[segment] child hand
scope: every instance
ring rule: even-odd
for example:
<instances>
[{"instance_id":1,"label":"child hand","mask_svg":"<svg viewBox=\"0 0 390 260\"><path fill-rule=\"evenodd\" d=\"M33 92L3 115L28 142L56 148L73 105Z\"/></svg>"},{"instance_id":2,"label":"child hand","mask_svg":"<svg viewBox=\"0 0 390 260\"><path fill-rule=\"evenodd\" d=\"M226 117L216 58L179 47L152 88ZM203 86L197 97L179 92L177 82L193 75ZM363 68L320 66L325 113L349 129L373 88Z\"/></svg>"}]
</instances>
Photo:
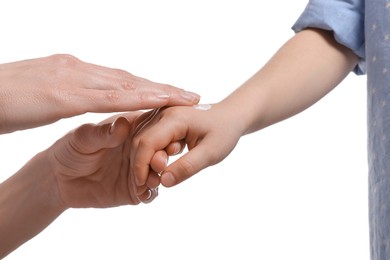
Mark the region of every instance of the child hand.
<instances>
[{"instance_id":1,"label":"child hand","mask_svg":"<svg viewBox=\"0 0 390 260\"><path fill-rule=\"evenodd\" d=\"M187 145L189 151L167 167L161 174L161 183L166 187L171 187L187 179L203 169L207 167L218 163L228 156L237 143L243 132L243 125L235 121L231 112L220 103L212 106L199 105L191 107L187 107L177 106L154 110L143 115L144 121L140 124L133 138L132 145L130 151L130 159L131 171L134 175L137 186L143 186L149 182L149 171L152 169L150 163L153 156L157 151L166 150L178 150L179 144Z\"/></svg>"}]
</instances>

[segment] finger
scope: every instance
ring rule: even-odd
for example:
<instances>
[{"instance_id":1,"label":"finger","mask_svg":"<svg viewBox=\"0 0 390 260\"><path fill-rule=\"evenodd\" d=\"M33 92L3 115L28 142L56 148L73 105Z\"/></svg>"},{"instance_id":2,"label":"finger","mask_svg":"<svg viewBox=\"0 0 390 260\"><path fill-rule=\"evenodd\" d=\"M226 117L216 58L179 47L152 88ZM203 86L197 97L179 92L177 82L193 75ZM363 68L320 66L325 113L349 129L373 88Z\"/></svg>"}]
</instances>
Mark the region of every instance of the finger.
<instances>
[{"instance_id":1,"label":"finger","mask_svg":"<svg viewBox=\"0 0 390 260\"><path fill-rule=\"evenodd\" d=\"M83 153L93 153L103 148L112 148L117 146L125 140L129 134L130 128L130 124L125 118L121 117L115 120L112 124L105 124L101 125L87 124L80 127L75 130L73 134L73 138L71 140L72 147Z\"/></svg>"},{"instance_id":2,"label":"finger","mask_svg":"<svg viewBox=\"0 0 390 260\"><path fill-rule=\"evenodd\" d=\"M131 74L120 70L121 77L119 82L122 82L121 87L126 92L127 96L129 91L134 92L136 97L140 97L139 107L135 109L145 109L162 107L166 106L185 105L191 105L199 103L200 97L198 94L188 91L166 84L157 83ZM144 100L150 102L150 104L143 102ZM154 105L153 104L154 102L158 102Z\"/></svg>"},{"instance_id":3,"label":"finger","mask_svg":"<svg viewBox=\"0 0 390 260\"><path fill-rule=\"evenodd\" d=\"M151 169L155 172L158 173L163 171L167 167L168 161L168 157L167 153L163 150L159 150L161 151L157 151L152 158L150 164Z\"/></svg>"},{"instance_id":4,"label":"finger","mask_svg":"<svg viewBox=\"0 0 390 260\"><path fill-rule=\"evenodd\" d=\"M133 142L131 152L131 171L135 176L136 185L140 186L145 185L149 171L151 166L150 165L152 159L156 152L157 151L161 151L172 142L184 139L186 132L186 126L183 127L178 125L175 123L167 123L168 124L163 124L162 127L152 127L143 131L141 135L133 139ZM156 172L158 172L158 168Z\"/></svg>"},{"instance_id":5,"label":"finger","mask_svg":"<svg viewBox=\"0 0 390 260\"><path fill-rule=\"evenodd\" d=\"M102 87L88 88L81 89L78 93L79 97L83 97L83 101L87 103L87 112L109 112L132 111L157 108L166 106L187 105L197 104L200 99L199 95L192 92L187 91L165 84L157 83L133 76L129 76L119 80L108 78L104 81L98 81L98 85L101 83Z\"/></svg>"},{"instance_id":6,"label":"finger","mask_svg":"<svg viewBox=\"0 0 390 260\"><path fill-rule=\"evenodd\" d=\"M119 97L123 97L123 101L127 100L136 101L133 103L123 103L126 107L133 106L133 109L126 109L129 110L136 110L154 108L166 106L181 105L190 105L197 104L201 97L197 94L166 84L157 83L141 77L132 74L124 70L107 67L82 61L74 57L67 57L66 62L78 65L78 68L83 71L87 79L93 76L89 83L92 87L87 85L83 88L92 90L93 89L99 90L102 94L110 100L115 101ZM106 112L113 112L111 111L103 111Z\"/></svg>"},{"instance_id":7,"label":"finger","mask_svg":"<svg viewBox=\"0 0 390 260\"><path fill-rule=\"evenodd\" d=\"M152 188L157 188L160 184L160 177L157 172L150 171L148 177L147 181L146 183L147 187Z\"/></svg>"},{"instance_id":8,"label":"finger","mask_svg":"<svg viewBox=\"0 0 390 260\"><path fill-rule=\"evenodd\" d=\"M160 109L155 109L141 115L141 116L137 118L135 123L136 127L134 131L134 136L135 136L145 128L156 116L159 113Z\"/></svg>"},{"instance_id":9,"label":"finger","mask_svg":"<svg viewBox=\"0 0 390 260\"><path fill-rule=\"evenodd\" d=\"M180 140L180 141L173 142L168 145L165 149L166 153L170 156L178 155L178 154L182 153L186 146L186 144L184 140Z\"/></svg>"},{"instance_id":10,"label":"finger","mask_svg":"<svg viewBox=\"0 0 390 260\"><path fill-rule=\"evenodd\" d=\"M137 197L143 203L149 203L153 201L158 195L158 188L153 189L149 188L144 192L144 193Z\"/></svg>"},{"instance_id":11,"label":"finger","mask_svg":"<svg viewBox=\"0 0 390 260\"><path fill-rule=\"evenodd\" d=\"M148 188L146 184L144 185L135 187L136 193L135 191L136 196L140 196L144 193L145 193Z\"/></svg>"},{"instance_id":12,"label":"finger","mask_svg":"<svg viewBox=\"0 0 390 260\"><path fill-rule=\"evenodd\" d=\"M171 86L172 85L156 83L139 77L133 76L132 80L134 85L136 86L136 98L138 95L140 101L138 105L137 109L145 109L162 107L166 106L189 105L197 104L201 98L198 94Z\"/></svg>"},{"instance_id":13,"label":"finger","mask_svg":"<svg viewBox=\"0 0 390 260\"><path fill-rule=\"evenodd\" d=\"M200 171L208 167L217 163L221 159L219 159L208 152L212 146L205 144L208 142L203 142L195 147L187 153L168 166L166 170L161 174L161 184L166 187L171 187L176 185L191 177Z\"/></svg>"}]
</instances>

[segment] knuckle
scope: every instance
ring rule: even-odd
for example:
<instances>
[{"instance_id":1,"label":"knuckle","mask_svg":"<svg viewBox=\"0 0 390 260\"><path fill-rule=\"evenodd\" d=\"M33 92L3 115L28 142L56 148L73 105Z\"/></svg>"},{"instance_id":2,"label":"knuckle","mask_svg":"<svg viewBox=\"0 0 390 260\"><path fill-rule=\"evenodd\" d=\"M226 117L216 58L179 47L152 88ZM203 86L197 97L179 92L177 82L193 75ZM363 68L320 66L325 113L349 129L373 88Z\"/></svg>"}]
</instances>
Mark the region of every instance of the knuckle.
<instances>
[{"instance_id":1,"label":"knuckle","mask_svg":"<svg viewBox=\"0 0 390 260\"><path fill-rule=\"evenodd\" d=\"M128 72L124 70L116 68L113 69L112 69L114 76L115 74L118 78L118 84L121 89L126 90L135 90L136 88L139 83L137 79L139 79Z\"/></svg>"},{"instance_id":2,"label":"knuckle","mask_svg":"<svg viewBox=\"0 0 390 260\"><path fill-rule=\"evenodd\" d=\"M78 138L84 136L85 131L86 133L91 128L92 124L84 124L80 126L73 131L73 134L75 138Z\"/></svg>"},{"instance_id":3,"label":"knuckle","mask_svg":"<svg viewBox=\"0 0 390 260\"><path fill-rule=\"evenodd\" d=\"M56 64L68 66L72 66L78 63L80 60L75 57L75 56L68 54L55 54L51 56L50 55L50 59Z\"/></svg>"},{"instance_id":4,"label":"knuckle","mask_svg":"<svg viewBox=\"0 0 390 260\"><path fill-rule=\"evenodd\" d=\"M128 91L132 91L136 90L137 86L137 85L134 79L130 78L128 79L126 79L120 82L119 84L122 89Z\"/></svg>"},{"instance_id":5,"label":"knuckle","mask_svg":"<svg viewBox=\"0 0 390 260\"><path fill-rule=\"evenodd\" d=\"M182 176L186 178L191 177L191 176L197 172L195 172L195 168L194 166L191 162L184 158L182 158L182 159L178 161L178 167L180 171Z\"/></svg>"},{"instance_id":6,"label":"knuckle","mask_svg":"<svg viewBox=\"0 0 390 260\"><path fill-rule=\"evenodd\" d=\"M78 147L81 142L79 142L85 140L88 135L91 131L94 126L95 125L91 123L89 124L83 124L73 131L73 137L72 139L75 147Z\"/></svg>"},{"instance_id":7,"label":"knuckle","mask_svg":"<svg viewBox=\"0 0 390 260\"><path fill-rule=\"evenodd\" d=\"M132 79L133 78L132 75L133 74L131 74L125 70L117 68L114 68L112 69L115 74L120 77L122 77L126 79L130 79L128 78Z\"/></svg>"},{"instance_id":8,"label":"knuckle","mask_svg":"<svg viewBox=\"0 0 390 260\"><path fill-rule=\"evenodd\" d=\"M107 90L109 91L105 91L104 98L111 103L118 103L120 99L120 95L121 96L119 92L115 90Z\"/></svg>"},{"instance_id":9,"label":"knuckle","mask_svg":"<svg viewBox=\"0 0 390 260\"><path fill-rule=\"evenodd\" d=\"M70 87L65 83L70 81L69 76L70 71L75 70L77 69L78 65L81 61L75 57L71 55L65 54L54 54L54 55L47 57L47 63L51 66L50 71L51 76L55 79L53 82L53 88L56 89L61 89L64 91L65 89L69 89L69 91L74 87L72 86Z\"/></svg>"},{"instance_id":10,"label":"knuckle","mask_svg":"<svg viewBox=\"0 0 390 260\"><path fill-rule=\"evenodd\" d=\"M137 96L140 103L142 104L148 101L151 97L149 93L139 92Z\"/></svg>"}]
</instances>

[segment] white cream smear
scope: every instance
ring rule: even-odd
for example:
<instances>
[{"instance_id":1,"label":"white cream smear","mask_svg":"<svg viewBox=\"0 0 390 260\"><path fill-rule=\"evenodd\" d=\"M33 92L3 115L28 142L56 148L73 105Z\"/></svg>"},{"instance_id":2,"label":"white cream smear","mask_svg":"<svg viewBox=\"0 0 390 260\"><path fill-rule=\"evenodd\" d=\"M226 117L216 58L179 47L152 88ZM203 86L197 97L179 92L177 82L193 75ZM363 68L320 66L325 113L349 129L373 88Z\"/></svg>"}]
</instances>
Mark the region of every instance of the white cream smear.
<instances>
[{"instance_id":1,"label":"white cream smear","mask_svg":"<svg viewBox=\"0 0 390 260\"><path fill-rule=\"evenodd\" d=\"M193 107L194 109L201 110L205 111L211 109L212 105L211 107L211 104L196 104L198 105L193 105Z\"/></svg>"}]
</instances>

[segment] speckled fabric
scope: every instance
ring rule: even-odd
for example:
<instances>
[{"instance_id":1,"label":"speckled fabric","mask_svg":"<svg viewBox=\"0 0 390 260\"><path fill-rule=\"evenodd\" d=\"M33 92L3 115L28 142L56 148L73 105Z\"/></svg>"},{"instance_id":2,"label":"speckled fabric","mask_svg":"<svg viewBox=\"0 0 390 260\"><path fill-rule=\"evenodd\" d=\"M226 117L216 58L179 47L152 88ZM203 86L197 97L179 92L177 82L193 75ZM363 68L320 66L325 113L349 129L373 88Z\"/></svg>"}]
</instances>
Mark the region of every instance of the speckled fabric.
<instances>
[{"instance_id":1,"label":"speckled fabric","mask_svg":"<svg viewBox=\"0 0 390 260\"><path fill-rule=\"evenodd\" d=\"M367 121L368 131L369 198L370 251L372 260L390 260L390 254L390 0L312 0L294 25L293 30L297 32L309 27L319 28L333 31L337 41L351 49L361 58L359 65L354 69L357 74L367 73L367 79L368 117Z\"/></svg>"}]
</instances>

